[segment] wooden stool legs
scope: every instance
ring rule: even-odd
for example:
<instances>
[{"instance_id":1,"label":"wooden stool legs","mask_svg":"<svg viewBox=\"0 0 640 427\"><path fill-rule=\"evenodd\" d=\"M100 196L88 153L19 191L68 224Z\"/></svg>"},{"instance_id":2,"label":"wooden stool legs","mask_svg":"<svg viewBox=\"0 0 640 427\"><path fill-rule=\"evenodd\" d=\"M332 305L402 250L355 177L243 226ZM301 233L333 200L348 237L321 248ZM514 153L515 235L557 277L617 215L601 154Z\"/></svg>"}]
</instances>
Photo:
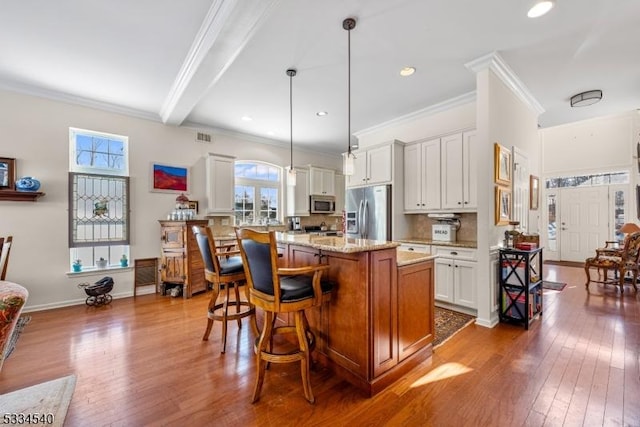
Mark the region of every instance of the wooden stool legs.
<instances>
[{"instance_id":1,"label":"wooden stool legs","mask_svg":"<svg viewBox=\"0 0 640 427\"><path fill-rule=\"evenodd\" d=\"M310 330L304 310L294 312L295 326L286 326L274 327L275 316L273 312L265 311L265 317L263 329L255 349L256 355L256 374L257 374L252 400L252 404L258 401L263 383L267 366L270 362L277 363L287 363L300 361L301 365L301 374L304 393L307 400L311 403L315 402L311 387L310 376L311 352L315 343L315 337ZM274 353L273 348L273 336L279 333L295 333L298 341L298 349L287 353Z\"/></svg>"},{"instance_id":2,"label":"wooden stool legs","mask_svg":"<svg viewBox=\"0 0 640 427\"><path fill-rule=\"evenodd\" d=\"M239 328L242 328L241 318L249 316L252 328L255 334L259 336L259 331L255 314L255 307L248 301L249 295L248 286L244 285L245 291L246 301L240 300L239 283L235 283L234 287L235 297L235 301L230 301L236 308L235 313L229 314L230 290L230 284L223 284L225 295L222 303L216 303L221 292L220 285L214 285L208 307L207 326L203 337L203 341L207 341L211 332L214 320L220 320L222 323L222 348L221 353L226 353L227 329L227 322L236 319ZM247 307L244 311L240 307Z\"/></svg>"}]
</instances>

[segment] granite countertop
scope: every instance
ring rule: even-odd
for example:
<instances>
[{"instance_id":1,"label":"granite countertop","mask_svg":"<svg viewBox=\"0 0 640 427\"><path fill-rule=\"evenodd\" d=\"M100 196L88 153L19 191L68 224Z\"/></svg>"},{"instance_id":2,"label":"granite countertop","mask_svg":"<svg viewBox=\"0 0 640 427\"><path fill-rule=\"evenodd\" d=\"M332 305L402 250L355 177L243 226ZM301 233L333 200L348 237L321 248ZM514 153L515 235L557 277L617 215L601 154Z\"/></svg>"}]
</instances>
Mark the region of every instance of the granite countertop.
<instances>
[{"instance_id":1,"label":"granite countertop","mask_svg":"<svg viewBox=\"0 0 640 427\"><path fill-rule=\"evenodd\" d=\"M435 241L429 238L411 237L401 239L397 239L397 242L402 243L417 244L421 244L439 246L449 246L456 247L473 248L473 249L477 248L477 241L471 241L459 240L455 242Z\"/></svg>"},{"instance_id":2,"label":"granite countertop","mask_svg":"<svg viewBox=\"0 0 640 427\"><path fill-rule=\"evenodd\" d=\"M276 233L276 238L279 243L292 244L311 247L316 249L330 251L334 252L349 253L365 252L399 247L400 243L396 242L371 240L332 236L322 236L303 234Z\"/></svg>"},{"instance_id":3,"label":"granite countertop","mask_svg":"<svg viewBox=\"0 0 640 427\"><path fill-rule=\"evenodd\" d=\"M397 254L397 266L399 267L427 261L431 260L436 258L436 256L431 254L425 253L414 252L402 250L398 247Z\"/></svg>"}]
</instances>

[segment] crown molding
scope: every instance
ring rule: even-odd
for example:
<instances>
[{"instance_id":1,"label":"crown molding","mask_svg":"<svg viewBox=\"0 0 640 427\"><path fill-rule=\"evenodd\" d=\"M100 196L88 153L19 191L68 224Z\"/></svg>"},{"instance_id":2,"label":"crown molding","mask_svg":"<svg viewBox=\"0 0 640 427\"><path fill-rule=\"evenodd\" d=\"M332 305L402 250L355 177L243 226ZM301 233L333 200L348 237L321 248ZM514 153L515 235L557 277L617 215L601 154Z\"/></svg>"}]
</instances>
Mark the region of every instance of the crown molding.
<instances>
[{"instance_id":1,"label":"crown molding","mask_svg":"<svg viewBox=\"0 0 640 427\"><path fill-rule=\"evenodd\" d=\"M80 106L101 110L109 112L157 122L161 122L160 118L158 114L119 105L87 98L62 92L26 85L21 83L4 81L0 83L0 89L22 94Z\"/></svg>"},{"instance_id":2,"label":"crown molding","mask_svg":"<svg viewBox=\"0 0 640 427\"><path fill-rule=\"evenodd\" d=\"M503 59L497 51L490 53L465 64L465 67L476 73L488 69L492 70L501 80L506 85L514 92L519 99L539 115L546 111L535 98L523 82L519 78Z\"/></svg>"},{"instance_id":3,"label":"crown molding","mask_svg":"<svg viewBox=\"0 0 640 427\"><path fill-rule=\"evenodd\" d=\"M467 93L416 111L365 129L352 133L358 138L373 133L377 132L385 128L396 125L400 125L423 117L427 117L435 114L449 110L453 108L473 102L476 100L476 92L472 91Z\"/></svg>"}]
</instances>

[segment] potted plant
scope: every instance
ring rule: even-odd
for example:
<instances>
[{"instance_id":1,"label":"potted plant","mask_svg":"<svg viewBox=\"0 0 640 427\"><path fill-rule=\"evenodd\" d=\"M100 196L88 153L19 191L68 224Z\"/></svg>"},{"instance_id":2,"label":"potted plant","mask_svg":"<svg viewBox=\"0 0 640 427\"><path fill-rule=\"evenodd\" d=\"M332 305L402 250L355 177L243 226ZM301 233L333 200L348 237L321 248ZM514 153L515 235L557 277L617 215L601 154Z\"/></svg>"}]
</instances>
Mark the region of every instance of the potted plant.
<instances>
[{"instance_id":1,"label":"potted plant","mask_svg":"<svg viewBox=\"0 0 640 427\"><path fill-rule=\"evenodd\" d=\"M75 259L72 265L73 271L74 272L81 272L82 270L82 263L80 259L76 259L76 261Z\"/></svg>"},{"instance_id":2,"label":"potted plant","mask_svg":"<svg viewBox=\"0 0 640 427\"><path fill-rule=\"evenodd\" d=\"M123 254L120 260L120 263L121 267L127 267L128 265L128 259L126 255L127 254Z\"/></svg>"},{"instance_id":3,"label":"potted plant","mask_svg":"<svg viewBox=\"0 0 640 427\"><path fill-rule=\"evenodd\" d=\"M102 257L101 256L99 260L96 260L96 264L97 268L104 269L107 267L107 260Z\"/></svg>"}]
</instances>

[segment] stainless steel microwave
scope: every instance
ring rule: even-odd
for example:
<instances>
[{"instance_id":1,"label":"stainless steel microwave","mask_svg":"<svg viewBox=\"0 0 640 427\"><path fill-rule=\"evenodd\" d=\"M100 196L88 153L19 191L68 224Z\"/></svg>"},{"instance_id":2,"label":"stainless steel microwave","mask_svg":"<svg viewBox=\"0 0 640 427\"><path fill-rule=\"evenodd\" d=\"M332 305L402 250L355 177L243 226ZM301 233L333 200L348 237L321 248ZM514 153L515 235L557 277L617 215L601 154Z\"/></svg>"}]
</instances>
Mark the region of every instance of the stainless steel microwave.
<instances>
[{"instance_id":1,"label":"stainless steel microwave","mask_svg":"<svg viewBox=\"0 0 640 427\"><path fill-rule=\"evenodd\" d=\"M335 196L314 195L310 195L310 213L327 214L331 214L335 213Z\"/></svg>"}]
</instances>

